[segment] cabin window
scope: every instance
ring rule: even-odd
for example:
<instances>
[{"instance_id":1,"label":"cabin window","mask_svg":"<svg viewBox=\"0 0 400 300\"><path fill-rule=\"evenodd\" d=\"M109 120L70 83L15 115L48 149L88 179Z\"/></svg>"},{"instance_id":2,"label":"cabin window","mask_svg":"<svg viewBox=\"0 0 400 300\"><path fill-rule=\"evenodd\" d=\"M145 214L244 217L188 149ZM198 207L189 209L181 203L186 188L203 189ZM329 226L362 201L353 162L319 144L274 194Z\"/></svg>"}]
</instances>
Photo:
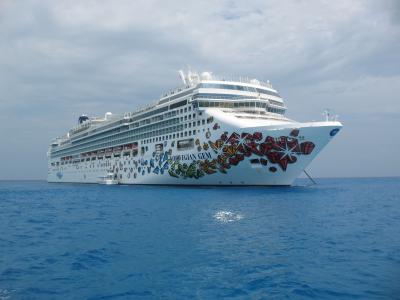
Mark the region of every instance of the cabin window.
<instances>
[{"instance_id":1,"label":"cabin window","mask_svg":"<svg viewBox=\"0 0 400 300\"><path fill-rule=\"evenodd\" d=\"M177 144L177 149L181 151L188 150L194 148L194 139L192 138L188 139L186 139L178 141Z\"/></svg>"},{"instance_id":2,"label":"cabin window","mask_svg":"<svg viewBox=\"0 0 400 300\"><path fill-rule=\"evenodd\" d=\"M160 144L156 144L155 147L155 151L158 155L159 154L163 153L163 145L161 142Z\"/></svg>"}]
</instances>

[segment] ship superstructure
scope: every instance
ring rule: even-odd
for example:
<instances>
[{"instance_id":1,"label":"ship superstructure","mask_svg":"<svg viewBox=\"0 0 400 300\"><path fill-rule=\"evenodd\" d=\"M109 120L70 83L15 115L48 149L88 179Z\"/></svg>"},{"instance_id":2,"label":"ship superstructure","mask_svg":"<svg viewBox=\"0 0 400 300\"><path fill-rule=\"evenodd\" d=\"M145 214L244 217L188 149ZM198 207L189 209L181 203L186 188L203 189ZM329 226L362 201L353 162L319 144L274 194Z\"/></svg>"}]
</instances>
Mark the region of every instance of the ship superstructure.
<instances>
[{"instance_id":1,"label":"ship superstructure","mask_svg":"<svg viewBox=\"0 0 400 300\"><path fill-rule=\"evenodd\" d=\"M299 123L285 117L286 107L282 98L269 82L264 83L254 79L241 78L234 80L217 77L208 72L201 73L189 72L185 74L181 71L182 86L165 94L155 103L146 107L119 115L108 113L103 117L80 116L78 124L65 135L57 138L51 143L48 153L48 182L71 182L96 183L106 176L122 184L229 185L290 185L319 152L342 127L340 122L328 119L322 122Z\"/></svg>"}]
</instances>

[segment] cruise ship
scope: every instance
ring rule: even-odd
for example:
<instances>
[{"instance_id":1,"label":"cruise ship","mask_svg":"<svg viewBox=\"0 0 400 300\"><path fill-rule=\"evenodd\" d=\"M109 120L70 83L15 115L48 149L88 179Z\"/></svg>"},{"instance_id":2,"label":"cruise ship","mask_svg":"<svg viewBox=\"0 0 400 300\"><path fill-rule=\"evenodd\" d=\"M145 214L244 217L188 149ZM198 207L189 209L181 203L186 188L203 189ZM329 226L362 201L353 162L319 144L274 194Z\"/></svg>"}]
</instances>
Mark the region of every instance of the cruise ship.
<instances>
[{"instance_id":1,"label":"cruise ship","mask_svg":"<svg viewBox=\"0 0 400 300\"><path fill-rule=\"evenodd\" d=\"M262 186L291 185L317 155L341 129L342 124L328 115L324 121L301 123L290 119L285 116L286 107L283 99L268 81L264 82L254 79L242 78L232 79L217 77L210 72L199 73L191 71L186 72L180 71L182 86L163 95L157 102L134 111L121 114L106 113L104 117L80 116L77 124L64 135L56 138L51 142L48 152L48 182L102 183L103 178L108 178L107 183L127 184L176 185L257 185Z\"/></svg>"}]
</instances>

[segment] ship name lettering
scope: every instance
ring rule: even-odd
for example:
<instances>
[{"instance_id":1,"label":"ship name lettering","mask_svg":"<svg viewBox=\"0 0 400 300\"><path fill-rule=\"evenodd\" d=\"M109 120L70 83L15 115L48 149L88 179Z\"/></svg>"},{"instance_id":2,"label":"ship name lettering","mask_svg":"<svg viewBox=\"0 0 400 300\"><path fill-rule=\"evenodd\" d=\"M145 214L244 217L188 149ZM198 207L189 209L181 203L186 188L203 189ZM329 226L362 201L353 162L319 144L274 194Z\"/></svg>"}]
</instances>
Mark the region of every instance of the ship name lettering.
<instances>
[{"instance_id":1,"label":"ship name lettering","mask_svg":"<svg viewBox=\"0 0 400 300\"><path fill-rule=\"evenodd\" d=\"M208 152L202 152L198 153L198 159L211 159L211 154Z\"/></svg>"},{"instance_id":2,"label":"ship name lettering","mask_svg":"<svg viewBox=\"0 0 400 300\"><path fill-rule=\"evenodd\" d=\"M200 160L207 159L211 159L212 157L210 153L208 152L201 152L197 154L197 156L194 154L186 154L173 156L172 159L173 160L175 161L180 160L186 161L187 160L193 160L202 159Z\"/></svg>"}]
</instances>

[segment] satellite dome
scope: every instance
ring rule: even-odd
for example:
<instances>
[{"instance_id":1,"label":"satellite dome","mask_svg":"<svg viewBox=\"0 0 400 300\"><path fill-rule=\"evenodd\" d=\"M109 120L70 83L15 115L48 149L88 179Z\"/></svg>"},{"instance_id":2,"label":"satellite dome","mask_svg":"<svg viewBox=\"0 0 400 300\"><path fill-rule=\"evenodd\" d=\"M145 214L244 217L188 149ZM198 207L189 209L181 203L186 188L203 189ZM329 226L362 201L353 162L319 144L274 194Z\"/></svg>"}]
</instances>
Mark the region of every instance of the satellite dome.
<instances>
[{"instance_id":1,"label":"satellite dome","mask_svg":"<svg viewBox=\"0 0 400 300\"><path fill-rule=\"evenodd\" d=\"M211 72L202 72L201 75L202 80L211 80L212 78L212 76Z\"/></svg>"}]
</instances>

